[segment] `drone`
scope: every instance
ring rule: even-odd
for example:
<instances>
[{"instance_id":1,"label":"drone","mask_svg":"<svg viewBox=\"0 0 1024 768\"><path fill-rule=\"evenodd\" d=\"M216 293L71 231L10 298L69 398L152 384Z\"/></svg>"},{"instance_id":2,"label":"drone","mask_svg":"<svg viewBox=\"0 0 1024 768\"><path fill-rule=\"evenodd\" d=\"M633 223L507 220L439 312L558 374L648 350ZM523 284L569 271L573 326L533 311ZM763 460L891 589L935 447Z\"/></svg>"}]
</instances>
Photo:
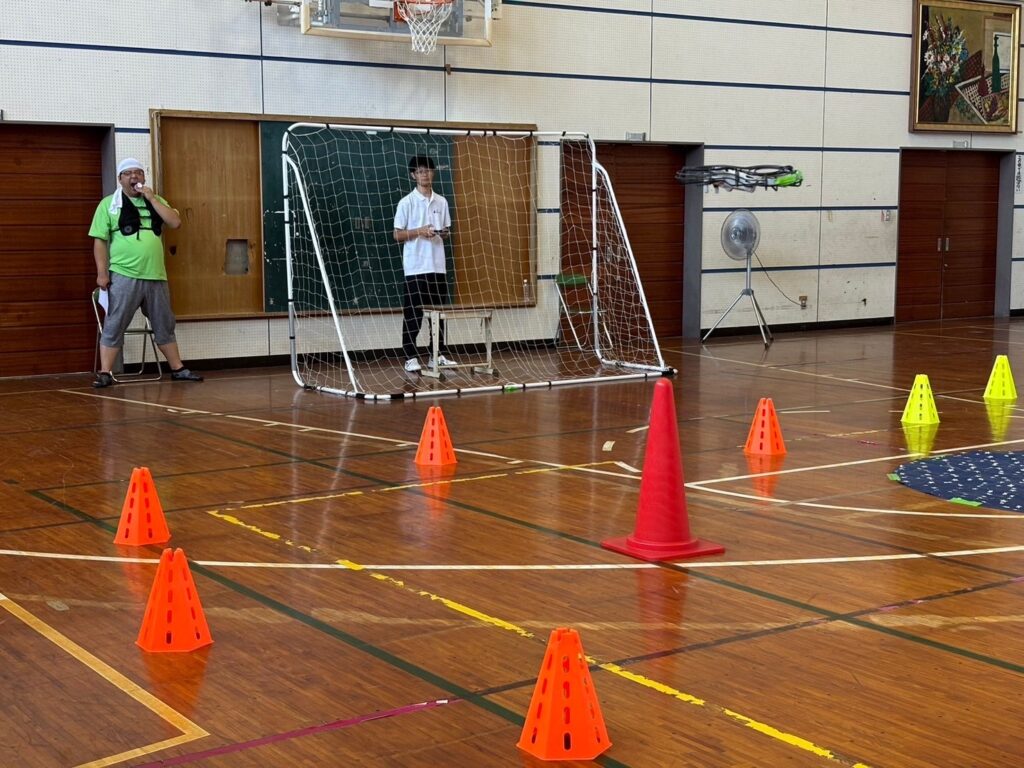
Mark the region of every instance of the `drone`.
<instances>
[{"instance_id":1,"label":"drone","mask_svg":"<svg viewBox=\"0 0 1024 768\"><path fill-rule=\"evenodd\" d=\"M700 184L707 186L714 186L717 192L720 187L730 191L736 189L752 192L756 189L760 188L777 190L782 187L794 187L801 186L804 178L802 172L788 165L764 165L748 166L713 165L705 166L684 167L676 173L675 179L682 185Z\"/></svg>"}]
</instances>

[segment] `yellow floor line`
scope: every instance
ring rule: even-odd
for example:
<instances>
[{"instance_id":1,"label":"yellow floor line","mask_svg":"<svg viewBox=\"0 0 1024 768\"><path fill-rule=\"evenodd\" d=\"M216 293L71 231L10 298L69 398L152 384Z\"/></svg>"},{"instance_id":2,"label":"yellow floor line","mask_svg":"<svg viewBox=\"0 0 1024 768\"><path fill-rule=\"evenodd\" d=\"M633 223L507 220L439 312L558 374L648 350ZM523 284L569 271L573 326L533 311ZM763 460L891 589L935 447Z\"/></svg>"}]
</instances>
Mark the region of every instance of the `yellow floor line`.
<instances>
[{"instance_id":1,"label":"yellow floor line","mask_svg":"<svg viewBox=\"0 0 1024 768\"><path fill-rule=\"evenodd\" d=\"M827 749L807 740L755 720L733 710L709 702L642 675L630 671L616 664L601 662L587 656L587 661L614 675L692 705L699 706L724 716L773 739L826 759L859 768L871 768L860 761L852 763ZM449 609L482 623L531 639L537 639L536 635L523 627L479 611L463 604L430 592L409 586L403 581L349 560L339 559L335 563L353 571L364 572L376 580L439 603ZM266 531L229 515L211 511L211 515L258 534L308 552L317 550L293 542L275 533Z\"/></svg>"},{"instance_id":2,"label":"yellow floor line","mask_svg":"<svg viewBox=\"0 0 1024 768\"><path fill-rule=\"evenodd\" d=\"M180 731L181 735L93 761L82 764L77 768L99 768L109 766L208 736L208 732L139 686L48 624L14 602L4 594L0 593L0 606L35 631L53 643L85 666Z\"/></svg>"}]
</instances>

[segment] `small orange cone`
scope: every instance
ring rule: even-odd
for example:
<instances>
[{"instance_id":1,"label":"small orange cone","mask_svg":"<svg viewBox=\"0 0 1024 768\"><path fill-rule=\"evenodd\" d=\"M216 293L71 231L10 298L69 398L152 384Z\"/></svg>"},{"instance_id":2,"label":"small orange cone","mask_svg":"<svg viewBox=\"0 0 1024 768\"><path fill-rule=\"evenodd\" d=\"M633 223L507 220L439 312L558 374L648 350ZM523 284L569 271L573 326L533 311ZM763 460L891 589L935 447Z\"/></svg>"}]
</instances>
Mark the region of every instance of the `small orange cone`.
<instances>
[{"instance_id":1,"label":"small orange cone","mask_svg":"<svg viewBox=\"0 0 1024 768\"><path fill-rule=\"evenodd\" d=\"M521 736L516 746L541 760L593 760L611 746L585 655L577 631L560 627L552 631L531 700Z\"/></svg>"},{"instance_id":2,"label":"small orange cone","mask_svg":"<svg viewBox=\"0 0 1024 768\"><path fill-rule=\"evenodd\" d=\"M778 419L773 402L771 398L760 398L744 449L744 454L767 455L783 455L787 452Z\"/></svg>"},{"instance_id":3,"label":"small orange cone","mask_svg":"<svg viewBox=\"0 0 1024 768\"><path fill-rule=\"evenodd\" d=\"M415 460L417 465L440 466L452 465L457 463L452 443L441 408L437 406L431 406L428 411Z\"/></svg>"},{"instance_id":4,"label":"small orange cone","mask_svg":"<svg viewBox=\"0 0 1024 768\"><path fill-rule=\"evenodd\" d=\"M687 514L677 422L671 383L663 377L656 383L650 419L635 527L632 535L601 541L601 547L647 561L658 561L718 554L725 551L723 546L713 542L693 538L690 533Z\"/></svg>"},{"instance_id":5,"label":"small orange cone","mask_svg":"<svg viewBox=\"0 0 1024 768\"><path fill-rule=\"evenodd\" d=\"M209 645L213 642L187 561L183 550L166 548L162 553L156 576L152 586L136 644L147 652L188 652Z\"/></svg>"},{"instance_id":6,"label":"small orange cone","mask_svg":"<svg viewBox=\"0 0 1024 768\"><path fill-rule=\"evenodd\" d=\"M171 537L149 468L133 468L128 491L123 504L119 526L113 543L121 545L136 546L166 543Z\"/></svg>"}]
</instances>

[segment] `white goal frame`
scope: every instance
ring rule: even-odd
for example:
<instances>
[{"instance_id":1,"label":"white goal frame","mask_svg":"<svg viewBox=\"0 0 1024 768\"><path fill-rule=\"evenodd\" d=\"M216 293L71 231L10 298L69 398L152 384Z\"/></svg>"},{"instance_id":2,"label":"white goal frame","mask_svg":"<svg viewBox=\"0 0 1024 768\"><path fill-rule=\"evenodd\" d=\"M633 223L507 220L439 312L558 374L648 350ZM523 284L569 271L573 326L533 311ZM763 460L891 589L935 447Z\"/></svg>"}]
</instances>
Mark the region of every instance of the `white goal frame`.
<instances>
[{"instance_id":1,"label":"white goal frame","mask_svg":"<svg viewBox=\"0 0 1024 768\"><path fill-rule=\"evenodd\" d=\"M588 134L554 131L495 130L298 122L290 125L283 135L281 146L284 225L290 355L293 378L300 387L337 395L369 399L393 399L405 397L455 395L471 392L504 392L563 385L647 379L674 374L676 370L666 365L658 341L635 259L607 171L597 160L595 143ZM343 331L343 311L339 311L329 273L324 260L324 248L311 215L307 187L299 166L289 154L293 132L297 129L322 129L371 133L427 134L456 137L487 137L532 138L539 142L562 144L566 141L584 143L589 149L591 159L590 198L590 275L587 287L591 303L592 346L585 350L576 332L572 330L578 350L594 354L595 362L607 370L600 375L527 381L502 379L495 383L483 381L478 385L446 388L434 379L422 378L423 385L401 391L374 391L364 384ZM637 293L637 299L642 309L642 331L649 333L650 359L644 362L616 359L606 355L603 349L609 330L602 325L598 288L600 248L598 228L599 193L602 189L608 197L604 204L611 209ZM330 320L337 338L336 354L342 357L349 384L343 387L325 385L305 379L300 361L299 336L302 332L296 305L293 259L293 228L307 227L329 307ZM558 323L569 309L557 283ZM290 179L299 198L294 204L290 196ZM297 208L305 215L293 218L293 210ZM452 305L453 313L460 308Z\"/></svg>"}]
</instances>

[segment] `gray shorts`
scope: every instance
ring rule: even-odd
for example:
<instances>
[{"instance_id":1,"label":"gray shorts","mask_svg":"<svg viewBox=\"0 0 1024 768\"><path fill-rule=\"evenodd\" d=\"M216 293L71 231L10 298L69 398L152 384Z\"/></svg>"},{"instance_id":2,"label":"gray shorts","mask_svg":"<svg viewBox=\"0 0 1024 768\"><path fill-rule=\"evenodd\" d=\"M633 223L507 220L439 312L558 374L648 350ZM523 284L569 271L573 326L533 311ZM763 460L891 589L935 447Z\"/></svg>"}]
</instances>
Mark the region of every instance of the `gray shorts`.
<instances>
[{"instance_id":1,"label":"gray shorts","mask_svg":"<svg viewBox=\"0 0 1024 768\"><path fill-rule=\"evenodd\" d=\"M176 322L171 307L167 281L135 279L111 272L108 290L109 307L102 327L101 344L109 348L120 348L123 344L123 335L140 307L152 326L156 343L160 346L177 341L174 333Z\"/></svg>"}]
</instances>

